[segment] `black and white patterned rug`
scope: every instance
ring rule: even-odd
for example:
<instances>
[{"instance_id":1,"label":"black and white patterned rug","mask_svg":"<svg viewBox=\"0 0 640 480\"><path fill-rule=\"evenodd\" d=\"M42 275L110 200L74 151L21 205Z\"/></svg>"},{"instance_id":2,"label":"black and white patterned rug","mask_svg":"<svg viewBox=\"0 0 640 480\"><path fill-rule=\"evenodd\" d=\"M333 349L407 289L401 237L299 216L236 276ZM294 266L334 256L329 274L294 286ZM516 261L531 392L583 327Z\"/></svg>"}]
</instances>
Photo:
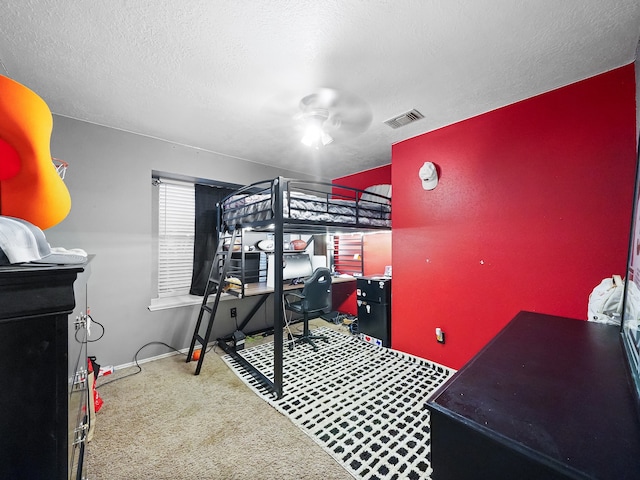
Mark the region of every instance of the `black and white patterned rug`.
<instances>
[{"instance_id":1,"label":"black and white patterned rug","mask_svg":"<svg viewBox=\"0 0 640 480\"><path fill-rule=\"evenodd\" d=\"M425 401L455 372L447 367L397 351L367 343L355 337L344 335L329 328L323 327L313 332L328 336L329 342L318 341L319 350L315 353L309 345L296 345L292 351L285 345L283 357L283 396L279 400L267 391L229 355L222 357L227 364L253 391L287 417L320 445L356 478L371 479L424 479L430 477L430 423ZM240 354L272 381L273 379L273 342L242 350Z\"/></svg>"}]
</instances>

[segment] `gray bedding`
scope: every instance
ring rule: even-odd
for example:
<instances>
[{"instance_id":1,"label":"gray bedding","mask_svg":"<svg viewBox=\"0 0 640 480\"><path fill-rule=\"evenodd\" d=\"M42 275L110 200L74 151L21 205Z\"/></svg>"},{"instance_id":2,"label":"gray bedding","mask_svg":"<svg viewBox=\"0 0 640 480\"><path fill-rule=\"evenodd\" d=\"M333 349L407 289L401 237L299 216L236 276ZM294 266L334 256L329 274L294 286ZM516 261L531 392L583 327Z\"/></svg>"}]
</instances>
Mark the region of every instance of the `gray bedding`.
<instances>
[{"instance_id":1,"label":"gray bedding","mask_svg":"<svg viewBox=\"0 0 640 480\"><path fill-rule=\"evenodd\" d=\"M300 192L294 192L290 195L285 191L283 210L284 220L297 220L354 225L391 227L391 206L381 198L382 202L359 201L331 198L331 195L323 196L312 195ZM273 218L272 196L267 194L255 194L231 196L223 205L223 221L230 223L248 224Z\"/></svg>"}]
</instances>

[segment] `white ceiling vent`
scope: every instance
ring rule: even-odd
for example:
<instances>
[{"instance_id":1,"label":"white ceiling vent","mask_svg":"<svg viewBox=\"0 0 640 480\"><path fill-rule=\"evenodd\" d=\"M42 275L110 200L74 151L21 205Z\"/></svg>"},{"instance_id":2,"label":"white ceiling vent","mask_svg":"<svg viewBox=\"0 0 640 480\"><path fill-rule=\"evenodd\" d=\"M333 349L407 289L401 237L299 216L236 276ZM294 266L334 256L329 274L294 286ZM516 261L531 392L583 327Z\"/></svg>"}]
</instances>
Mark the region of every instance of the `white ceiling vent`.
<instances>
[{"instance_id":1,"label":"white ceiling vent","mask_svg":"<svg viewBox=\"0 0 640 480\"><path fill-rule=\"evenodd\" d=\"M418 120L424 118L424 117L418 110L414 109L410 111L383 122L392 128L396 129Z\"/></svg>"}]
</instances>

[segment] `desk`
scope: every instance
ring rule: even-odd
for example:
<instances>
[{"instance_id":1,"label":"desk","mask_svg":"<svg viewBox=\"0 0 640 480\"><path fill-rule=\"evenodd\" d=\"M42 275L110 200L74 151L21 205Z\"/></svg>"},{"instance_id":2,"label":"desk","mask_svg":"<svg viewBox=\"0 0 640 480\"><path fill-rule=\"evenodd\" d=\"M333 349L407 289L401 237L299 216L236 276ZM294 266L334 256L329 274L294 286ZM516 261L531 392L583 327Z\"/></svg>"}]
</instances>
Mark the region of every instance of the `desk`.
<instances>
[{"instance_id":1,"label":"desk","mask_svg":"<svg viewBox=\"0 0 640 480\"><path fill-rule=\"evenodd\" d=\"M491 478L496 479L640 479L640 423L628 381L618 327L528 312L520 312L491 342L449 380L427 405L431 415L431 453L434 480Z\"/></svg>"},{"instance_id":2,"label":"desk","mask_svg":"<svg viewBox=\"0 0 640 480\"><path fill-rule=\"evenodd\" d=\"M254 305L252 309L238 326L238 330L242 331L271 294L274 293L274 288L267 286L266 282L254 283L246 284L244 290L244 297L254 297L259 296L261 297L258 302ZM332 284L336 284L356 281L356 277L350 276L332 276ZM303 283L292 285L288 281L284 283L283 288L284 292L295 290L299 290L305 287ZM229 340L230 338L225 339Z\"/></svg>"},{"instance_id":3,"label":"desk","mask_svg":"<svg viewBox=\"0 0 640 480\"><path fill-rule=\"evenodd\" d=\"M270 294L274 292L274 288L267 286L266 282L261 282L257 283L252 283L245 285L244 293L244 297ZM354 282L357 277L349 276L332 276L332 284L350 282ZM287 291L300 289L304 287L304 284L291 285L289 281L286 281L283 286L283 290Z\"/></svg>"}]
</instances>

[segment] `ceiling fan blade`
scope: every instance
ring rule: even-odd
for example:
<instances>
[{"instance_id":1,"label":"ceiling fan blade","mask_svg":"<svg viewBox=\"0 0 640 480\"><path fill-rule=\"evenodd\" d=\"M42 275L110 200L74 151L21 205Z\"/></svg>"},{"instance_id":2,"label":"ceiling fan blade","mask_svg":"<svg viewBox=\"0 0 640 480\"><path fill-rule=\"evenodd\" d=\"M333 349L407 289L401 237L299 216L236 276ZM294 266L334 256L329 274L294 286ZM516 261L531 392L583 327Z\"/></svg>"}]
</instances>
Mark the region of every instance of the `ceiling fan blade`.
<instances>
[{"instance_id":1,"label":"ceiling fan blade","mask_svg":"<svg viewBox=\"0 0 640 480\"><path fill-rule=\"evenodd\" d=\"M304 112L311 110L322 109L328 110L334 107L334 105L340 100L340 92L331 88L319 88L318 90L302 98L299 105L300 109Z\"/></svg>"},{"instance_id":2,"label":"ceiling fan blade","mask_svg":"<svg viewBox=\"0 0 640 480\"><path fill-rule=\"evenodd\" d=\"M289 128L293 135L298 135L306 120L312 117L325 119L323 127L335 140L344 140L362 133L370 126L372 119L372 112L368 103L356 95L335 88L321 87L302 97L289 93L282 93L271 98L262 109L271 121L270 127L281 128L279 129Z\"/></svg>"}]
</instances>

